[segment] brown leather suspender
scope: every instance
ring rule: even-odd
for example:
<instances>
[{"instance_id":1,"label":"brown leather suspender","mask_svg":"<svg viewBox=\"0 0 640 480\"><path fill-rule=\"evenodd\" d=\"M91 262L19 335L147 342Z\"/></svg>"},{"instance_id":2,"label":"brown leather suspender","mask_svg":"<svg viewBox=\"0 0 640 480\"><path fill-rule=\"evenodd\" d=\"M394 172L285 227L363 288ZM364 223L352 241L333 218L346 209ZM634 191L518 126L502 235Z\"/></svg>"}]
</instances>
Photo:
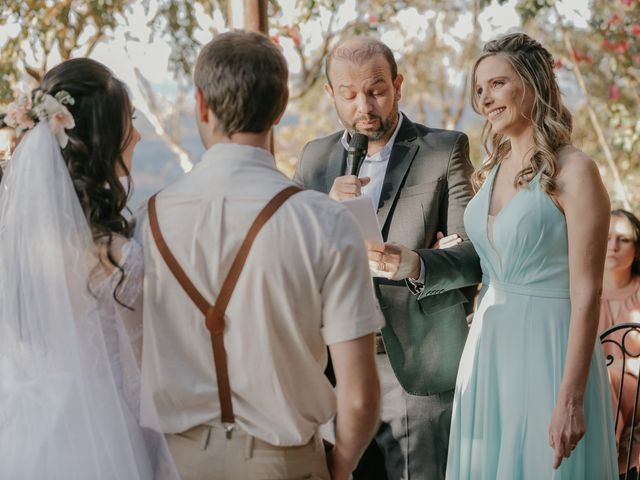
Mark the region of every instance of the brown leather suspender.
<instances>
[{"instance_id":1,"label":"brown leather suspender","mask_svg":"<svg viewBox=\"0 0 640 480\"><path fill-rule=\"evenodd\" d=\"M179 264L166 243L159 227L156 206L156 194L151 197L148 204L150 227L154 240L161 255L168 267L178 282L205 317L205 324L210 333L218 387L218 392L221 410L221 419L228 433L232 430L235 419L232 406L226 353L224 347L223 335L225 324L225 312L254 240L263 226L269 219L290 196L302 190L294 185L286 188L275 195L259 213L252 224L238 252L224 281L218 297L213 305L209 303L193 284Z\"/></svg>"}]
</instances>

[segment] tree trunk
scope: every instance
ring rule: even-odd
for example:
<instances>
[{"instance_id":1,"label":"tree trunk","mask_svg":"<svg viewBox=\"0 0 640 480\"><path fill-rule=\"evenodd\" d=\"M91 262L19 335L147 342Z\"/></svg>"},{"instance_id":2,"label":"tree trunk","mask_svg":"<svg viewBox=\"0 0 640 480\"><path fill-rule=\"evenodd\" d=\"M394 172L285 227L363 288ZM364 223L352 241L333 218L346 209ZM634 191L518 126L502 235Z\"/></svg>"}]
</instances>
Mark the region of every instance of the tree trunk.
<instances>
[{"instance_id":1,"label":"tree trunk","mask_svg":"<svg viewBox=\"0 0 640 480\"><path fill-rule=\"evenodd\" d=\"M229 26L233 28L239 28L268 34L268 16L267 14L268 4L267 0L236 0L228 3L228 10L227 17L229 20Z\"/></svg>"}]
</instances>

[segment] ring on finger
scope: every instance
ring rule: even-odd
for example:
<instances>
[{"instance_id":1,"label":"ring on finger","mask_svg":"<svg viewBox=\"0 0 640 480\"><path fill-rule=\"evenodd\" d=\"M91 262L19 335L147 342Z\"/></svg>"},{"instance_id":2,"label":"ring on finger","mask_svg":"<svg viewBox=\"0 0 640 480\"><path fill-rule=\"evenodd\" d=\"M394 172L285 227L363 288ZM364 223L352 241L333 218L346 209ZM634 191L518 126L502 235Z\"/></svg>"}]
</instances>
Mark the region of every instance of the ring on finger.
<instances>
[{"instance_id":1,"label":"ring on finger","mask_svg":"<svg viewBox=\"0 0 640 480\"><path fill-rule=\"evenodd\" d=\"M378 264L378 269L381 271L385 271L386 269L386 262L382 261L379 261Z\"/></svg>"}]
</instances>

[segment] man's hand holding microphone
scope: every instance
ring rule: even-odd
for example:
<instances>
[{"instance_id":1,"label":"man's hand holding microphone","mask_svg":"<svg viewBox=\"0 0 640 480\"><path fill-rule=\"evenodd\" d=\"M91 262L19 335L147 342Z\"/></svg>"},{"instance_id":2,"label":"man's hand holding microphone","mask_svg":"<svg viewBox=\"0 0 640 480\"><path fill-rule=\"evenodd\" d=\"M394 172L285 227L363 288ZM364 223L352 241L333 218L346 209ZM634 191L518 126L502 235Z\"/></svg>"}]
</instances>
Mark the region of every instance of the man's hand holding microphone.
<instances>
[{"instance_id":1,"label":"man's hand holding microphone","mask_svg":"<svg viewBox=\"0 0 640 480\"><path fill-rule=\"evenodd\" d=\"M392 243L366 242L370 266L373 275L388 278L394 280L402 280L406 278L418 279L420 272L420 259L416 253L400 244ZM353 133L347 151L347 165L346 174L335 179L329 194L332 199L339 201L346 200L361 196L361 189L370 182L370 177L359 178L358 175L368 151L368 136L358 133Z\"/></svg>"},{"instance_id":2,"label":"man's hand holding microphone","mask_svg":"<svg viewBox=\"0 0 640 480\"><path fill-rule=\"evenodd\" d=\"M342 201L357 197L361 195L361 188L370 182L370 177L358 178L358 174L367 154L368 148L368 137L360 133L354 133L351 138L347 151L347 165L346 174L335 179L329 194L331 198L337 201Z\"/></svg>"},{"instance_id":3,"label":"man's hand holding microphone","mask_svg":"<svg viewBox=\"0 0 640 480\"><path fill-rule=\"evenodd\" d=\"M417 253L403 245L391 242L384 243L366 241L370 268L374 276L382 277L397 281L406 279L419 280L421 273L421 261ZM367 154L368 146L368 136L358 133L354 133L347 149L347 165L346 174L335 179L329 194L331 198L337 201L342 201L361 196L363 187L370 183L371 179L367 177L360 178L358 174ZM441 232L437 232L436 242L430 247L436 249L444 249L452 247L463 241L456 233L446 236Z\"/></svg>"},{"instance_id":4,"label":"man's hand holding microphone","mask_svg":"<svg viewBox=\"0 0 640 480\"><path fill-rule=\"evenodd\" d=\"M328 196L337 201L342 201L351 199L356 197L361 196L361 188L368 184L371 181L369 177L358 178L356 175L344 175L336 178L330 191Z\"/></svg>"}]
</instances>

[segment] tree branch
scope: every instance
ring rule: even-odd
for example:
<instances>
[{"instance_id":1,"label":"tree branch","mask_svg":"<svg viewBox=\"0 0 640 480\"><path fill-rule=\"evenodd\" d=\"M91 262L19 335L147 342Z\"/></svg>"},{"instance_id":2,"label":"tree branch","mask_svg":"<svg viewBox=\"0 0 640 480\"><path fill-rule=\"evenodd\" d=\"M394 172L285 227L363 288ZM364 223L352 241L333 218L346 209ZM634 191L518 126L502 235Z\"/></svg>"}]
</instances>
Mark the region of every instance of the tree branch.
<instances>
[{"instance_id":1,"label":"tree branch","mask_svg":"<svg viewBox=\"0 0 640 480\"><path fill-rule=\"evenodd\" d=\"M574 57L574 51L570 36L568 31L564 25L561 25L565 47L569 56L572 60L572 68L574 75L583 94L590 120L598 141L613 177L614 183L614 187L619 198L623 203L625 209L631 210L631 208L627 193L611 151L605 137L599 120L590 100L591 97L585 83L584 78ZM556 10L559 20L562 18L560 13Z\"/></svg>"},{"instance_id":2,"label":"tree branch","mask_svg":"<svg viewBox=\"0 0 640 480\"><path fill-rule=\"evenodd\" d=\"M471 55L478 44L480 29L478 20L478 16L480 7L477 0L473 0L472 5L472 32L467 38L464 46L461 58L465 61ZM467 93L469 89L470 77L470 73L464 65L460 68L466 70L464 77L462 90L458 98L457 108L455 108L455 111L452 116L451 128L457 128L459 122L465 110L467 103Z\"/></svg>"},{"instance_id":3,"label":"tree branch","mask_svg":"<svg viewBox=\"0 0 640 480\"><path fill-rule=\"evenodd\" d=\"M154 128L155 132L161 139L178 158L179 165L185 173L193 169L193 164L187 151L183 148L181 144L174 140L165 129L162 121L158 103L150 83L137 67L134 67L134 72L140 86L147 108L148 113L147 118Z\"/></svg>"},{"instance_id":4,"label":"tree branch","mask_svg":"<svg viewBox=\"0 0 640 480\"><path fill-rule=\"evenodd\" d=\"M103 38L104 34L101 29L98 29L95 34L91 37L84 51L83 56L90 56L90 55L93 51L97 45Z\"/></svg>"},{"instance_id":5,"label":"tree branch","mask_svg":"<svg viewBox=\"0 0 640 480\"><path fill-rule=\"evenodd\" d=\"M291 100L297 100L305 96L308 91L314 86L322 75L323 66L326 57L329 52L329 47L333 39L339 34L349 30L355 26L358 22L352 22L346 26L341 32L335 32L332 30L335 19L335 9L330 15L327 31L328 32L323 41L321 52L310 69L303 70L306 72L302 80L302 86L299 91L291 95ZM301 47L299 50L299 54L304 60L304 56Z\"/></svg>"}]
</instances>

